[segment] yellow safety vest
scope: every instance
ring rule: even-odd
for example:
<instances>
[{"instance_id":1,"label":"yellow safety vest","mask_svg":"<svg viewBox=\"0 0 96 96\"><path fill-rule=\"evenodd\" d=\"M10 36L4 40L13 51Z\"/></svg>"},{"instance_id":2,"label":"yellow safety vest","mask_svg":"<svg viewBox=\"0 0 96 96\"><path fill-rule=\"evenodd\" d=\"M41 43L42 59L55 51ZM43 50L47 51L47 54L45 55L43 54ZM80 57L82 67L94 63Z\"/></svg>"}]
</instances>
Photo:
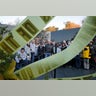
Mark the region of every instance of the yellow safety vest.
<instances>
[{"instance_id":1,"label":"yellow safety vest","mask_svg":"<svg viewBox=\"0 0 96 96\"><path fill-rule=\"evenodd\" d=\"M90 59L91 58L90 55L90 50L89 46L86 46L83 50L82 58L83 56L83 58L87 58Z\"/></svg>"}]
</instances>

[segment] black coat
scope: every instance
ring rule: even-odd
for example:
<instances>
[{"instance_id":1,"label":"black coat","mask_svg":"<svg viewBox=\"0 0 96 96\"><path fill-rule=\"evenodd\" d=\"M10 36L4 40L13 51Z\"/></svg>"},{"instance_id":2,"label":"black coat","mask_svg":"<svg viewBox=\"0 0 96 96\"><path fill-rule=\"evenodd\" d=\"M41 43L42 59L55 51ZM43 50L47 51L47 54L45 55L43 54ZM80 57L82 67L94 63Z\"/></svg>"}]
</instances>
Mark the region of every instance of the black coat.
<instances>
[{"instance_id":1,"label":"black coat","mask_svg":"<svg viewBox=\"0 0 96 96\"><path fill-rule=\"evenodd\" d=\"M43 55L45 52L45 47L43 46L39 46L38 49L38 55Z\"/></svg>"},{"instance_id":2,"label":"black coat","mask_svg":"<svg viewBox=\"0 0 96 96\"><path fill-rule=\"evenodd\" d=\"M48 53L53 53L53 45L50 44L46 44L45 47L45 52Z\"/></svg>"},{"instance_id":3,"label":"black coat","mask_svg":"<svg viewBox=\"0 0 96 96\"><path fill-rule=\"evenodd\" d=\"M61 48L61 52L62 51L67 48L66 46L62 46Z\"/></svg>"}]
</instances>

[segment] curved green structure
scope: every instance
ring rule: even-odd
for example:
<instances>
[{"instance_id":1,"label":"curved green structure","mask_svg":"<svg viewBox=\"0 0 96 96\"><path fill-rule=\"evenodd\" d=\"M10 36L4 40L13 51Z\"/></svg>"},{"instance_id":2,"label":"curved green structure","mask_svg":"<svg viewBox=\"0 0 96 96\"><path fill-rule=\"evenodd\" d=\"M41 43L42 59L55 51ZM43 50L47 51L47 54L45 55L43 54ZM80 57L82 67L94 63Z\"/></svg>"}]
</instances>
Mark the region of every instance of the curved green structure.
<instances>
[{"instance_id":1,"label":"curved green structure","mask_svg":"<svg viewBox=\"0 0 96 96\"><path fill-rule=\"evenodd\" d=\"M68 48L63 51L59 53L39 61L35 62L15 72L15 73L21 80L30 80L30 79L33 79L38 77L44 74L46 74L47 72L51 71L63 65L63 64L66 64L68 61L70 61L71 59L74 58L78 53L81 52L83 48L86 46L93 38L96 35L96 17L95 16L90 16L86 18L85 22L84 23L81 29L80 30L72 43ZM22 27L21 29L19 29L19 31L17 30L19 34L19 35L23 36L23 38L26 42L23 43L22 46L29 41L28 40L30 40L33 35L33 39L38 34L32 35L31 37L29 35L27 35L27 39L26 39L26 34L24 36L22 35L24 31L26 33L27 31L30 31L29 29L31 29L31 28L35 28L33 24L30 24L30 22L29 21L27 21L28 23L27 23L30 27L27 26L27 27L25 26L26 25L26 22L23 22L21 26ZM41 24L43 28L43 24L44 24L50 20L47 19L47 21L44 19L46 16L44 16L41 18L41 17L39 17L40 21L42 19L42 20L45 20L45 22L43 22L43 24ZM82 79L82 78L85 78L86 76L84 76L82 77L82 76L81 77L75 77L70 79L74 79L74 80L77 80L79 78L80 79L81 78ZM87 77L89 77L92 76L93 77L95 76L96 77L96 74L95 73L90 75L87 75ZM36 29L37 30L36 32L39 33L40 31ZM2 44L0 46L1 49L3 49L1 47ZM28 30L25 30L27 28ZM68 79L68 78L65 78L65 79ZM22 28L24 29L23 31ZM20 43L21 41L19 40ZM31 27L30 25L32 25ZM25 27L25 29L23 27ZM64 78L62 78L64 80ZM15 35L13 36L14 37ZM48 18L49 18L50 16ZM38 26L39 26L40 24ZM23 25L23 27L22 26ZM40 27L40 28L42 28ZM27 39L29 39L27 40ZM13 52L13 53L15 53ZM31 18L31 17L30 17ZM34 18L35 18L35 17ZM36 20L36 19L35 19ZM36 23L37 24L37 23ZM25 25L24 24L25 24ZM38 27L37 27L38 28ZM25 30L25 31L24 30ZM32 30L31 30L32 31ZM18 41L17 41L18 42ZM4 46L4 45L3 45ZM18 50L18 49L17 50ZM16 52L16 51L15 52ZM12 53L12 52L11 53ZM58 79L57 80L58 80Z\"/></svg>"},{"instance_id":2,"label":"curved green structure","mask_svg":"<svg viewBox=\"0 0 96 96\"><path fill-rule=\"evenodd\" d=\"M26 67L19 70L20 71L15 72L17 75L18 77L19 75L20 79L31 79L36 78L44 74L57 68L64 64L65 64L77 55L92 39L96 34L96 17L87 17L87 20L86 18L85 22L80 30L77 35L73 42L68 48L63 51L59 53L44 59L36 62L27 66Z\"/></svg>"},{"instance_id":3,"label":"curved green structure","mask_svg":"<svg viewBox=\"0 0 96 96\"><path fill-rule=\"evenodd\" d=\"M36 37L42 30L46 25L53 17L54 16L27 16L24 20L11 31L12 35L12 36L9 35L1 41L0 42L0 49L1 49L10 54L14 54L22 47L28 42Z\"/></svg>"}]
</instances>

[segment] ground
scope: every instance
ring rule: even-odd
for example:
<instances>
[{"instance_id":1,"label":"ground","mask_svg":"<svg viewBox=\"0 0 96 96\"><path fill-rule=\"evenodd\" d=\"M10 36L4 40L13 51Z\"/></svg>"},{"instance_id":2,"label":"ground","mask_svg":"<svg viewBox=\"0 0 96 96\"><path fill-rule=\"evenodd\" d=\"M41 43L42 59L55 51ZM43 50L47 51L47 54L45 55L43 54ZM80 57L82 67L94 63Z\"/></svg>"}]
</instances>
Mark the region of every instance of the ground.
<instances>
[{"instance_id":1,"label":"ground","mask_svg":"<svg viewBox=\"0 0 96 96\"><path fill-rule=\"evenodd\" d=\"M76 67L66 66L67 67L62 66L56 69L56 78L60 78L69 77L73 77L87 75L93 73L95 73L96 71L96 70L95 70L91 68L90 70L86 70L82 68L77 69ZM49 78L53 78L54 77L53 73L55 73L53 71L48 73ZM37 77L36 80L41 80L45 79L46 76L44 74L42 77L41 75L38 79ZM96 80L96 78L92 78L92 80Z\"/></svg>"}]
</instances>

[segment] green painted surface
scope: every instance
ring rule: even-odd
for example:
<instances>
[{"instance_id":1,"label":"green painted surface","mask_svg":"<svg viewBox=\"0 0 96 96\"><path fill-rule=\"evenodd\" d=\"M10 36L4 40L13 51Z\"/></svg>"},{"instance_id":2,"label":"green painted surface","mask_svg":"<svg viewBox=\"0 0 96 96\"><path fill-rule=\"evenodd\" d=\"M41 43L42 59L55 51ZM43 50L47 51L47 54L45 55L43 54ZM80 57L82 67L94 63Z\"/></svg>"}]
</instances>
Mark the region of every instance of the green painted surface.
<instances>
[{"instance_id":1,"label":"green painted surface","mask_svg":"<svg viewBox=\"0 0 96 96\"><path fill-rule=\"evenodd\" d=\"M0 42L0 49L1 49L8 53L13 54L15 53L28 42L36 37L42 30L46 25L46 23L47 23L54 17L50 16L43 16L44 18L48 17L46 18L51 18L46 20L48 21L45 23L45 19L42 19L40 16L27 16L21 23L14 28L11 32L13 36L13 38L9 36L8 36L1 41ZM6 49L7 47L7 51Z\"/></svg>"},{"instance_id":2,"label":"green painted surface","mask_svg":"<svg viewBox=\"0 0 96 96\"><path fill-rule=\"evenodd\" d=\"M25 67L15 72L15 73L20 79L25 80L33 79L38 77L42 75L47 73L48 72L53 70L64 64L65 64L77 55L92 39L96 34L96 17L94 16L88 16L86 20L82 27L78 33L72 44L66 49L63 51L59 53L44 59L36 62ZM29 16L15 28L12 31L13 38L9 36L8 36L0 42L0 49L2 49L8 53L13 54L19 49L23 46L29 41L36 37L45 26L47 22L48 22L54 17L47 16L43 17L45 16L39 17L41 16ZM96 73L84 76L76 77L69 78L70 79L87 79L93 77L91 76L96 77ZM65 79L69 79L67 78L65 78ZM61 79L63 78L59 78ZM64 81L64 77L63 79Z\"/></svg>"},{"instance_id":3,"label":"green painted surface","mask_svg":"<svg viewBox=\"0 0 96 96\"><path fill-rule=\"evenodd\" d=\"M38 77L42 75L47 73L48 72L53 70L59 67L64 64L65 64L73 58L88 44L93 38L96 34L96 17L94 16L89 16L85 21L82 27L75 38L73 42L68 48L63 51L59 53L44 59L36 62L25 67L15 72L15 74L23 80L33 79ZM82 77L78 78L81 79L82 79ZM28 74L30 73L31 75ZM94 76L96 76L95 74ZM77 77L76 79L78 79ZM92 74L91 75L92 77Z\"/></svg>"}]
</instances>

